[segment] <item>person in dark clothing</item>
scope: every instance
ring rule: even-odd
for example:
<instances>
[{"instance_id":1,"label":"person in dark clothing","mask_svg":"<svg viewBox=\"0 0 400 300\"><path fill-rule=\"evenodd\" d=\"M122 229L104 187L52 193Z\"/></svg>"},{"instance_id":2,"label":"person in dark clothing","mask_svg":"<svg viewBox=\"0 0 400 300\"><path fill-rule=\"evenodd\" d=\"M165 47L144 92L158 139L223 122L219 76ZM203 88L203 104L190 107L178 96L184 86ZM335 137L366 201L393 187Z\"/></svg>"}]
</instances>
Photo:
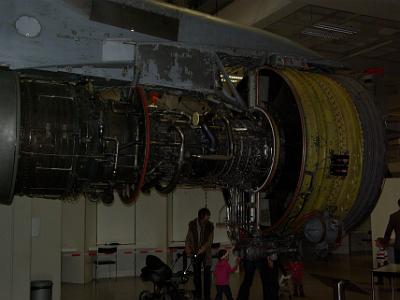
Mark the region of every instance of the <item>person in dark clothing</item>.
<instances>
[{"instance_id":1,"label":"person in dark clothing","mask_svg":"<svg viewBox=\"0 0 400 300\"><path fill-rule=\"evenodd\" d=\"M388 224L385 233L383 243L386 248L388 246L393 230L395 233L395 241L394 250L395 262L396 264L400 264L400 209L398 211L390 215L389 223ZM400 198L398 201L398 206L400 207Z\"/></svg>"},{"instance_id":2,"label":"person in dark clothing","mask_svg":"<svg viewBox=\"0 0 400 300\"><path fill-rule=\"evenodd\" d=\"M279 269L277 261L272 259L271 257L266 258L259 258L254 260L248 259L243 259L243 264L245 275L244 279L239 290L237 300L248 300L249 296L250 290L256 269L258 269L262 281L263 291L263 300L279 300Z\"/></svg>"},{"instance_id":3,"label":"person in dark clothing","mask_svg":"<svg viewBox=\"0 0 400 300\"><path fill-rule=\"evenodd\" d=\"M198 217L190 222L186 239L185 251L187 255L193 257L192 262L194 273L195 297L197 299L202 299L202 284L201 271L202 265L204 270L204 297L206 300L210 299L211 281L211 264L212 260L211 251L211 247L213 242L214 232L214 226L209 220L211 213L207 208L203 208L198 211Z\"/></svg>"}]
</instances>

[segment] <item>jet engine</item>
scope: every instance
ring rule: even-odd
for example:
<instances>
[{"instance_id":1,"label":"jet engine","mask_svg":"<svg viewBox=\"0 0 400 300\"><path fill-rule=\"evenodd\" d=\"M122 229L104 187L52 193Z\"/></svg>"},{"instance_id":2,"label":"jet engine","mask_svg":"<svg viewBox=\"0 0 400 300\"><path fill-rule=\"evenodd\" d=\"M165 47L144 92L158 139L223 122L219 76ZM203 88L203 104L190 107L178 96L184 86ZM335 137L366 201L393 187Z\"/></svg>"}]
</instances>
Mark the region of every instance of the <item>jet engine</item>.
<instances>
[{"instance_id":1,"label":"jet engine","mask_svg":"<svg viewBox=\"0 0 400 300\"><path fill-rule=\"evenodd\" d=\"M170 193L177 185L211 187L223 189L227 210L226 224L230 238L249 256L292 248L299 235L305 236L307 241L317 244L322 253L337 242L343 233L353 228L369 214L377 201L385 169L384 159L385 143L381 119L370 96L361 84L347 76L325 74L314 70L300 70L263 67L250 71L237 86L238 93L247 103L247 109L231 107L218 98L211 99L205 95L155 87L130 84L123 82L41 72L20 72L2 71L0 75L2 107L1 112L1 142L0 149L2 163L0 187L0 203L10 204L15 193L38 197L65 198L81 194L110 203L116 190L123 202L133 203L140 191L146 192L153 188L162 193Z\"/></svg>"}]
</instances>

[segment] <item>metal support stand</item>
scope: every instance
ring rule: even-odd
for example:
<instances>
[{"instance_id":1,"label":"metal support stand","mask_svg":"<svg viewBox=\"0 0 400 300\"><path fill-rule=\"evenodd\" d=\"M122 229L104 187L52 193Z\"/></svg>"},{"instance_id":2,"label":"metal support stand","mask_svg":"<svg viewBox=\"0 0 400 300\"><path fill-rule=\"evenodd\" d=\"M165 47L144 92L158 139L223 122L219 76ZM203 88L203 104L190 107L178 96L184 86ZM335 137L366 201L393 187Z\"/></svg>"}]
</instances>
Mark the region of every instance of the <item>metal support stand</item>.
<instances>
[{"instance_id":1,"label":"metal support stand","mask_svg":"<svg viewBox=\"0 0 400 300\"><path fill-rule=\"evenodd\" d=\"M336 300L344 300L346 299L345 294L346 290L362 294L369 295L370 293L361 288L349 280L341 278L336 278L315 274L310 274L329 287L333 288L333 299Z\"/></svg>"},{"instance_id":2,"label":"metal support stand","mask_svg":"<svg viewBox=\"0 0 400 300\"><path fill-rule=\"evenodd\" d=\"M345 282L341 280L341 281L338 282L336 288L334 288L334 299L337 300L345 300L345 290L344 285L345 287Z\"/></svg>"}]
</instances>

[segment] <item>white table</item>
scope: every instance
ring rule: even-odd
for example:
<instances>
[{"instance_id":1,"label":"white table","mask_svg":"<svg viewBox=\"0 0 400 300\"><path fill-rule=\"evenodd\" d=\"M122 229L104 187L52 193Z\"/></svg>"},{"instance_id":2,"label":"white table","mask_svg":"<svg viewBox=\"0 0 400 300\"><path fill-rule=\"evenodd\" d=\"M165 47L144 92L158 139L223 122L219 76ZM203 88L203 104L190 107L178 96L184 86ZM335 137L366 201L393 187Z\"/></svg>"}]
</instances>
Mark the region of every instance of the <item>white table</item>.
<instances>
[{"instance_id":1,"label":"white table","mask_svg":"<svg viewBox=\"0 0 400 300\"><path fill-rule=\"evenodd\" d=\"M373 300L376 299L374 278L377 277L386 277L390 278L391 284L392 296L392 300L395 300L397 296L397 289L396 282L398 277L400 277L400 264L388 264L388 265L372 270L371 275L372 297Z\"/></svg>"}]
</instances>

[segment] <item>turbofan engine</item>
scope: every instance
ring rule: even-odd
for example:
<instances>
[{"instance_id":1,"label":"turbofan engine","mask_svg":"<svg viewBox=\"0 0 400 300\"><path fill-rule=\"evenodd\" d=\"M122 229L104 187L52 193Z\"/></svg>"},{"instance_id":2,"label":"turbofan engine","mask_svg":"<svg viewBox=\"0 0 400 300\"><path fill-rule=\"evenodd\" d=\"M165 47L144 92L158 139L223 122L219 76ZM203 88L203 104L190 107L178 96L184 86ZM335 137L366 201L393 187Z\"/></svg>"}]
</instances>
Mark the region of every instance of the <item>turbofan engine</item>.
<instances>
[{"instance_id":1,"label":"turbofan engine","mask_svg":"<svg viewBox=\"0 0 400 300\"><path fill-rule=\"evenodd\" d=\"M0 201L5 204L11 203L14 193L40 197L67 198L82 193L105 202L113 202L114 191L118 192L123 202L132 203L140 191L148 191L153 187L162 193L169 193L178 185L210 187L223 189L227 208L226 224L230 238L249 251L263 253L268 249L290 248L291 239L286 238L299 232L321 249L327 249L371 212L377 200L385 169L384 159L385 143L381 119L370 96L357 81L349 77L286 69L263 68L250 71L237 88L242 98L247 99L248 109L236 109L228 106L220 99L197 94L146 86L130 86L123 82L99 80L42 73L18 73L6 71L0 73L2 100L1 120L2 158ZM271 240L265 236L279 237Z\"/></svg>"}]
</instances>

